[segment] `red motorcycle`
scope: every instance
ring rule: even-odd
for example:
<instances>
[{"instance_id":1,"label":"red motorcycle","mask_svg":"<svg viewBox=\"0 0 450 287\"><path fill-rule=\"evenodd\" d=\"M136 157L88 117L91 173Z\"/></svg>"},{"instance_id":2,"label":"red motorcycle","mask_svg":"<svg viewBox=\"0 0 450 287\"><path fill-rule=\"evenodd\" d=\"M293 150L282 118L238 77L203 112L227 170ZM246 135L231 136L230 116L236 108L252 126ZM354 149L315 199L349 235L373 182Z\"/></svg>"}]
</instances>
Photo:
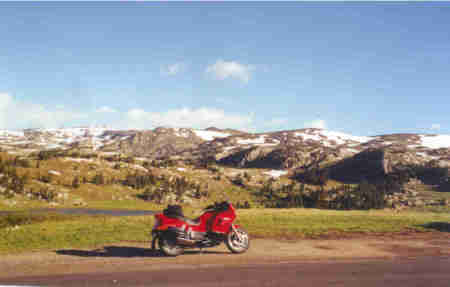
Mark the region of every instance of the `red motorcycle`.
<instances>
[{"instance_id":1,"label":"red motorcycle","mask_svg":"<svg viewBox=\"0 0 450 287\"><path fill-rule=\"evenodd\" d=\"M163 212L155 215L155 225L152 231L152 249L155 249L157 241L161 252L168 256L176 256L182 254L186 248L205 248L217 246L224 242L230 251L234 253L244 253L249 247L249 237L246 231L242 230L238 225L232 224L236 217L236 213L232 204L225 201L221 203L216 203L206 208L201 216L193 220L183 216L180 206L174 205L169 205Z\"/></svg>"}]
</instances>

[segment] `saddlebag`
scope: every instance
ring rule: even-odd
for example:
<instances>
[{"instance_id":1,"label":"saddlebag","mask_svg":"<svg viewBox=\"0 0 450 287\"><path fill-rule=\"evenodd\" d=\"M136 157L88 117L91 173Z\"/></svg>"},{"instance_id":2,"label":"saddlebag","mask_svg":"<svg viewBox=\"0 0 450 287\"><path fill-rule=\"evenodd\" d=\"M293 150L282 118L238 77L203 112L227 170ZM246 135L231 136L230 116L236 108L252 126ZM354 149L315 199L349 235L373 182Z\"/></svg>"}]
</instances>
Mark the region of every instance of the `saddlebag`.
<instances>
[{"instance_id":1,"label":"saddlebag","mask_svg":"<svg viewBox=\"0 0 450 287\"><path fill-rule=\"evenodd\" d=\"M179 205L168 205L168 207L167 208L163 210L163 214L168 217L175 218L180 217L184 217L182 210L182 207Z\"/></svg>"}]
</instances>

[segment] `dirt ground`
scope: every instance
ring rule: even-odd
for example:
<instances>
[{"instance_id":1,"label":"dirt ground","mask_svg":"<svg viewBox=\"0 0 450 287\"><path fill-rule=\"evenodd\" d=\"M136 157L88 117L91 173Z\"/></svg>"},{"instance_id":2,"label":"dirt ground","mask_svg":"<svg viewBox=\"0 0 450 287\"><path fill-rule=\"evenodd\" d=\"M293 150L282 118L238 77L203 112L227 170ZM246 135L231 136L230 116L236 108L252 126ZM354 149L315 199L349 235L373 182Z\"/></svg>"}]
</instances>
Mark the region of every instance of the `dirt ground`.
<instances>
[{"instance_id":1,"label":"dirt ground","mask_svg":"<svg viewBox=\"0 0 450 287\"><path fill-rule=\"evenodd\" d=\"M85 274L103 272L157 271L157 270L239 266L259 264L270 264L296 262L339 261L339 262L352 261L395 259L401 258L408 259L423 257L450 257L450 233L431 232L425 233L384 236L361 236L354 238L287 241L280 241L264 239L253 239L249 250L246 254L237 255L231 254L223 245L216 248L205 249L201 254L198 249L186 250L184 255L173 258L164 257L157 251L152 251L148 242L126 242L90 249L67 249L16 255L8 255L0 257L0 283L5 279L17 278L27 276L64 275L81 273Z\"/></svg>"}]
</instances>

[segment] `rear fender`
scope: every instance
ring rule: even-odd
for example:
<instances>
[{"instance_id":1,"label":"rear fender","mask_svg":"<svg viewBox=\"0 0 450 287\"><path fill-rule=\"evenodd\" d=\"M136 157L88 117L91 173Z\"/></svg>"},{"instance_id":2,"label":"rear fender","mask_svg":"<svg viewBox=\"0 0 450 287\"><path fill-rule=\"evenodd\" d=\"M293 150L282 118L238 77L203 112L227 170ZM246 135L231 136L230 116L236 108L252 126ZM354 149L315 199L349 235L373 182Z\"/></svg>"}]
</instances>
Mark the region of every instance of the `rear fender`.
<instances>
[{"instance_id":1,"label":"rear fender","mask_svg":"<svg viewBox=\"0 0 450 287\"><path fill-rule=\"evenodd\" d=\"M154 230L159 231L161 231L159 232L165 231L170 227L172 226L166 225L161 225L159 226Z\"/></svg>"},{"instance_id":2,"label":"rear fender","mask_svg":"<svg viewBox=\"0 0 450 287\"><path fill-rule=\"evenodd\" d=\"M157 242L159 238L163 237L176 239L177 235L177 230L179 233L182 229L179 228L175 226L168 224L164 225L161 225L152 230L152 235L153 239L152 240L152 249L155 249L156 245L156 241Z\"/></svg>"}]
</instances>

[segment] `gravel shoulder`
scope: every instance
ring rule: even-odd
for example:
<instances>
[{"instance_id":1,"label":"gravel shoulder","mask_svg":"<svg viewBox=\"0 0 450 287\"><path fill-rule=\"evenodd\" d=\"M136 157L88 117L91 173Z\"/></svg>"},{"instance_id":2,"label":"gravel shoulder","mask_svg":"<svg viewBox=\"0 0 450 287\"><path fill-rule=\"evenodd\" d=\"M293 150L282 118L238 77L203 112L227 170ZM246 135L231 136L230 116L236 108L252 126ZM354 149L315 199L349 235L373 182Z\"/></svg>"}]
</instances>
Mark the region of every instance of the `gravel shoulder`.
<instances>
[{"instance_id":1,"label":"gravel shoulder","mask_svg":"<svg viewBox=\"0 0 450 287\"><path fill-rule=\"evenodd\" d=\"M113 245L101 246L91 249L70 249L56 250L49 252L39 252L17 255L8 255L0 257L0 282L10 282L16 278L23 278L33 276L46 276L118 272L151 271L174 269L190 269L240 266L297 262L305 263L312 262L354 262L368 260L410 259L428 257L437 257L450 258L450 233L431 232L430 233L383 236L370 236L355 238L285 241L280 241L264 239L256 239L252 240L250 249L247 253L239 255L233 255L223 246L211 249L207 249L200 253L198 249L187 250L184 255L173 258L162 257L159 252L152 251L149 247L149 242L121 242Z\"/></svg>"}]
</instances>

